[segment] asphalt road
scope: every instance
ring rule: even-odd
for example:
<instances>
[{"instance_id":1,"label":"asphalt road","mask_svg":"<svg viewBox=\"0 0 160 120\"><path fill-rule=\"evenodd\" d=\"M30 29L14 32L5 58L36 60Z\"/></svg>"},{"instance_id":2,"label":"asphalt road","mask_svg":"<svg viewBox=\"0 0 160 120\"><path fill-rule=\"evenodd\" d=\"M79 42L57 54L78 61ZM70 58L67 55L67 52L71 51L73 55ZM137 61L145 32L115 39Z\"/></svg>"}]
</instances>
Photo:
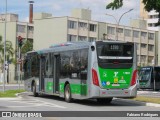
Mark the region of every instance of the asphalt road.
<instances>
[{"instance_id":1,"label":"asphalt road","mask_svg":"<svg viewBox=\"0 0 160 120\"><path fill-rule=\"evenodd\" d=\"M31 93L26 93L28 92L21 94L19 97L15 98L0 98L0 111L46 111L100 111L93 114L94 113L87 113L92 115L88 115L90 116L96 116L95 114L99 115L98 114L102 111L119 111L121 114L121 111L132 111L130 112L139 111L160 111L160 107L152 107L146 106L146 104L141 102L131 101L133 100L121 99L114 99L110 104L106 105L97 103L95 100L74 100L74 102L72 103L66 103L63 98L61 98L54 96L47 96L33 97ZM86 120L90 119L93 120L104 120L108 119L112 120L121 119L120 117L89 117L90 118L84 117L85 118L79 117L56 117L52 118L38 118L37 119L38 120L63 120L82 120L80 119ZM141 120L145 118L135 117L122 117L123 120L131 120L136 119ZM144 119L146 120L150 120L152 119L148 117ZM157 118L151 118L155 120L159 120L159 118L155 117ZM6 120L10 119L8 118L2 118L0 119ZM16 120L23 118L12 118ZM78 115L77 116L82 113L73 113ZM59 113L61 116L63 112L59 112ZM37 118L30 118L31 120L33 120ZM117 115L117 112L113 113L111 113Z\"/></svg>"}]
</instances>

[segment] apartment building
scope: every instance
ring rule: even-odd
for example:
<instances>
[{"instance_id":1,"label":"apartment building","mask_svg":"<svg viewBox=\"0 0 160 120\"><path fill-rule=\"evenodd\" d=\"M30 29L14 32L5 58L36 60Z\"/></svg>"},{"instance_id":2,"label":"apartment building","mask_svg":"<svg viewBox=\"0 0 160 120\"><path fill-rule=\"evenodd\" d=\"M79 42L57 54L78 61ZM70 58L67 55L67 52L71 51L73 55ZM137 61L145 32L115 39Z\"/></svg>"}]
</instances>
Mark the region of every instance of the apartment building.
<instances>
[{"instance_id":1,"label":"apartment building","mask_svg":"<svg viewBox=\"0 0 160 120\"><path fill-rule=\"evenodd\" d=\"M68 41L93 41L98 40L111 39L115 40L118 36L118 40L125 41L136 42L137 44L137 49L138 57L137 61L138 65L152 65L152 62L155 57L155 50L156 32L154 31L148 30L145 28L138 28L134 27L124 26L113 24L96 21L91 20L91 11L87 9L74 9L71 16L58 17L54 17L50 14L41 13L35 14L34 19L34 49L36 50L48 47L52 45L52 44L56 44Z\"/></svg>"},{"instance_id":2,"label":"apartment building","mask_svg":"<svg viewBox=\"0 0 160 120\"><path fill-rule=\"evenodd\" d=\"M145 19L147 21L148 29L151 30L159 31L159 26L155 26L158 21L158 13L154 10L153 10L149 12L147 12L144 8L144 4L141 2L144 0L140 0L140 17L141 19Z\"/></svg>"},{"instance_id":3,"label":"apartment building","mask_svg":"<svg viewBox=\"0 0 160 120\"><path fill-rule=\"evenodd\" d=\"M17 37L20 36L23 38L23 41L28 40L33 41L33 34L34 28L33 24L30 24L26 22L19 22L18 19L18 15L16 14L7 14L6 32L6 40L11 41L12 43L12 45L15 51L15 57L17 60L18 50L18 44ZM17 65L15 65L12 63L10 64L9 65L9 82L15 82L14 79L17 79ZM0 17L0 34L4 40L4 26L5 14L1 14Z\"/></svg>"}]
</instances>

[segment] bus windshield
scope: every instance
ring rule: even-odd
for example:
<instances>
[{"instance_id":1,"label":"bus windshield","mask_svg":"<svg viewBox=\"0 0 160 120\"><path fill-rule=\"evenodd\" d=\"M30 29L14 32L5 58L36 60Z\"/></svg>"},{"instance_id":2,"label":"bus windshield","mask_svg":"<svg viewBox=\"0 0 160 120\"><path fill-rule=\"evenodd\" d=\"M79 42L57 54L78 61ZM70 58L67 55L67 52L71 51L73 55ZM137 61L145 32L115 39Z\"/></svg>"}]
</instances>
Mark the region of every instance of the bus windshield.
<instances>
[{"instance_id":1,"label":"bus windshield","mask_svg":"<svg viewBox=\"0 0 160 120\"><path fill-rule=\"evenodd\" d=\"M151 70L140 70L139 75L139 80L141 81L143 81L141 80L146 81L150 80Z\"/></svg>"},{"instance_id":2,"label":"bus windshield","mask_svg":"<svg viewBox=\"0 0 160 120\"><path fill-rule=\"evenodd\" d=\"M122 68L120 67L125 68L125 67L127 68L132 66L133 62L133 44L121 43L108 43L102 42L104 43L97 43L97 52L98 62L100 66L103 66L108 65L105 67L114 68Z\"/></svg>"}]
</instances>

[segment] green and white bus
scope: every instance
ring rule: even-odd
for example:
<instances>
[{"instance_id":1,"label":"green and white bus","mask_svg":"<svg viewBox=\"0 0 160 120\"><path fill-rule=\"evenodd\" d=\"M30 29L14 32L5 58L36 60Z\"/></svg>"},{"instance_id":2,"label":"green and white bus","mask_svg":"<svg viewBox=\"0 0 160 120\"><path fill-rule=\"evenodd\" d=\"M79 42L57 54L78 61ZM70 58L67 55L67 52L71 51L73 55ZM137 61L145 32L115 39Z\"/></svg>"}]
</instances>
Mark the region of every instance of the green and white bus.
<instances>
[{"instance_id":1,"label":"green and white bus","mask_svg":"<svg viewBox=\"0 0 160 120\"><path fill-rule=\"evenodd\" d=\"M46 49L30 52L27 53L25 57L24 70L25 90L32 91L34 96L38 96L40 94L57 95L64 98L67 102L71 102L72 99L97 99L98 102L104 102L108 103L112 101L113 97L118 97L125 98L136 97L137 93L136 77L137 73L136 66L136 51L135 44L130 42L110 41L98 41L94 42L72 42L56 45Z\"/></svg>"},{"instance_id":2,"label":"green and white bus","mask_svg":"<svg viewBox=\"0 0 160 120\"><path fill-rule=\"evenodd\" d=\"M141 67L139 71L138 79L139 83L139 88L142 89L154 89L158 91L159 89L160 91L160 66L144 66L146 67Z\"/></svg>"}]
</instances>

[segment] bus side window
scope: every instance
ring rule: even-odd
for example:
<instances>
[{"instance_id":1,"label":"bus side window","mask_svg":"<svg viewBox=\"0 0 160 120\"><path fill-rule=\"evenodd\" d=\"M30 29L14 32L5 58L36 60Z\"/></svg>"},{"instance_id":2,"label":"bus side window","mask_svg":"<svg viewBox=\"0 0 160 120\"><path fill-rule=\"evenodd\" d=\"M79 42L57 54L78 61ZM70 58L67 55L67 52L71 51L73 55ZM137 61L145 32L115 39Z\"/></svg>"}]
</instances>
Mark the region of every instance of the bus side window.
<instances>
[{"instance_id":1,"label":"bus side window","mask_svg":"<svg viewBox=\"0 0 160 120\"><path fill-rule=\"evenodd\" d=\"M79 80L80 76L80 53L77 49L76 51L71 51L70 61L71 71L70 70L71 74L70 72L71 76L71 79L77 78L76 79L78 78Z\"/></svg>"},{"instance_id":2,"label":"bus side window","mask_svg":"<svg viewBox=\"0 0 160 120\"><path fill-rule=\"evenodd\" d=\"M71 69L70 71L71 68L70 63L70 52L65 52L60 54L61 58L60 69L60 78L64 79L62 78L68 78L70 74Z\"/></svg>"}]
</instances>

